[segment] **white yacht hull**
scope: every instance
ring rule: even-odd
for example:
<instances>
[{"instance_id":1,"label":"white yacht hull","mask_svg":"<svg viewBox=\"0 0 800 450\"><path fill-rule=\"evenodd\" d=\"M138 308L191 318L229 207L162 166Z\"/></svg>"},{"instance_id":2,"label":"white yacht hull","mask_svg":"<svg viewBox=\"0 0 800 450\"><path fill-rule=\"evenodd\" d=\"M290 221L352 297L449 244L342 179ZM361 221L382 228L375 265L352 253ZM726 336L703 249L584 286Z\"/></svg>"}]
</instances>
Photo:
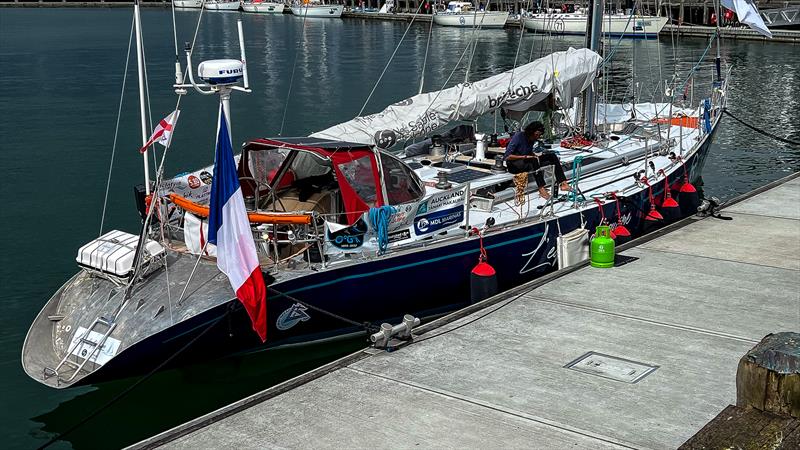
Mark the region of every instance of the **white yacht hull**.
<instances>
[{"instance_id":1,"label":"white yacht hull","mask_svg":"<svg viewBox=\"0 0 800 450\"><path fill-rule=\"evenodd\" d=\"M253 3L245 2L241 4L244 12L258 13L275 14L283 14L285 6L283 3L273 2L267 2Z\"/></svg>"},{"instance_id":2,"label":"white yacht hull","mask_svg":"<svg viewBox=\"0 0 800 450\"><path fill-rule=\"evenodd\" d=\"M449 13L434 14L433 19L434 23L441 26L462 27L466 27L471 28L477 26L483 28L502 28L505 26L509 13L507 12L490 11L490 12Z\"/></svg>"},{"instance_id":3,"label":"white yacht hull","mask_svg":"<svg viewBox=\"0 0 800 450\"><path fill-rule=\"evenodd\" d=\"M340 18L343 12L343 5L305 5L301 6L292 6L291 8L292 14L299 16L312 17L317 17Z\"/></svg>"},{"instance_id":4,"label":"white yacht hull","mask_svg":"<svg viewBox=\"0 0 800 450\"><path fill-rule=\"evenodd\" d=\"M174 6L178 8L202 8L202 0L173 0Z\"/></svg>"},{"instance_id":5,"label":"white yacht hull","mask_svg":"<svg viewBox=\"0 0 800 450\"><path fill-rule=\"evenodd\" d=\"M614 36L641 37L656 37L668 20L667 17L643 16L612 15L603 17L602 33ZM583 14L567 14L557 13L555 14L535 14L523 20L525 27L530 30L563 34L585 34L586 30L587 16Z\"/></svg>"},{"instance_id":6,"label":"white yacht hull","mask_svg":"<svg viewBox=\"0 0 800 450\"><path fill-rule=\"evenodd\" d=\"M225 1L211 2L207 1L205 4L205 8L208 10L217 11L238 11L240 6L240 1Z\"/></svg>"}]
</instances>

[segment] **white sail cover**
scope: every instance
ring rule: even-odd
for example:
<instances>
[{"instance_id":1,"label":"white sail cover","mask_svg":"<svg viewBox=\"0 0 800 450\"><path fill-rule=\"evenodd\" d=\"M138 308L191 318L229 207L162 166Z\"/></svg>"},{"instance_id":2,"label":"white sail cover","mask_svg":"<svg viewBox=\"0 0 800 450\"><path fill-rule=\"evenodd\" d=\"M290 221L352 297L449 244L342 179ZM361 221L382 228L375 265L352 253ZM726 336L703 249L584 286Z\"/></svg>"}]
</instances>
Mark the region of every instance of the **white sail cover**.
<instances>
[{"instance_id":1,"label":"white sail cover","mask_svg":"<svg viewBox=\"0 0 800 450\"><path fill-rule=\"evenodd\" d=\"M471 120L502 107L515 118L539 105L552 93L559 107L566 108L571 107L573 98L592 84L602 57L590 49L572 49L554 53L506 72L476 82L462 83L444 90L420 94L392 105L378 113L359 117L310 135L314 137L372 145L387 149L398 142L428 135L443 126L454 121Z\"/></svg>"}]
</instances>

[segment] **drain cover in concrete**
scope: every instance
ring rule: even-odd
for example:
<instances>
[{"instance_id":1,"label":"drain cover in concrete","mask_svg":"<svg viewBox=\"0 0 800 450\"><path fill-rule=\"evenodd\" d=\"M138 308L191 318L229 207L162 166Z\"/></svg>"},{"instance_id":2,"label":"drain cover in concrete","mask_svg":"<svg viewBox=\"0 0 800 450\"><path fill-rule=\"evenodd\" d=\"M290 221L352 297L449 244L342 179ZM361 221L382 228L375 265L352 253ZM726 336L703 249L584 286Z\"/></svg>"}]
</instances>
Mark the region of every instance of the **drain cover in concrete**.
<instances>
[{"instance_id":1,"label":"drain cover in concrete","mask_svg":"<svg viewBox=\"0 0 800 450\"><path fill-rule=\"evenodd\" d=\"M594 352L588 352L565 366L566 368L611 379L628 383L636 383L657 369L659 367L643 363Z\"/></svg>"}]
</instances>

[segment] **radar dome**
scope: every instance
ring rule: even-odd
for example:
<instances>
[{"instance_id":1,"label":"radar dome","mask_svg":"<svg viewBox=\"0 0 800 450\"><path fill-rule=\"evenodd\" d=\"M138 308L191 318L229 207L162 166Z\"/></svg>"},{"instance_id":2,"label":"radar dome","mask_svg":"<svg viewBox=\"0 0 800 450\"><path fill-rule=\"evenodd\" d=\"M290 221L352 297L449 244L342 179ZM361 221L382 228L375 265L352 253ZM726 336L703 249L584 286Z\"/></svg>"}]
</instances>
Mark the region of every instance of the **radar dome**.
<instances>
[{"instance_id":1,"label":"radar dome","mask_svg":"<svg viewBox=\"0 0 800 450\"><path fill-rule=\"evenodd\" d=\"M241 61L232 59L221 59L219 60L212 60L201 62L197 69L199 77L209 84L214 85L225 85L236 84L243 76L243 64Z\"/></svg>"}]
</instances>

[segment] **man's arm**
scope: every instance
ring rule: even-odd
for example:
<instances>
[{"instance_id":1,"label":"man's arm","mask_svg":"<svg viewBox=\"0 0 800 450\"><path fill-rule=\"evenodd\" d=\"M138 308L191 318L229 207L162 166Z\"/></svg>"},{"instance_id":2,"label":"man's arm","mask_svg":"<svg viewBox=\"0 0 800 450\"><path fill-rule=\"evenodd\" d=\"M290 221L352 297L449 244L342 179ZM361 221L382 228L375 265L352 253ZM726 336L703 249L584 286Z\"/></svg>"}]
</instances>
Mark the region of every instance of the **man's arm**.
<instances>
[{"instance_id":1,"label":"man's arm","mask_svg":"<svg viewBox=\"0 0 800 450\"><path fill-rule=\"evenodd\" d=\"M524 155L508 154L510 155L506 156L506 160L513 160L530 159L539 158L535 155Z\"/></svg>"},{"instance_id":2,"label":"man's arm","mask_svg":"<svg viewBox=\"0 0 800 450\"><path fill-rule=\"evenodd\" d=\"M504 156L504 160L518 160L531 159L536 157L532 155L521 155L516 153L519 151L519 144L517 140L512 138L512 139L508 144L505 151Z\"/></svg>"}]
</instances>

